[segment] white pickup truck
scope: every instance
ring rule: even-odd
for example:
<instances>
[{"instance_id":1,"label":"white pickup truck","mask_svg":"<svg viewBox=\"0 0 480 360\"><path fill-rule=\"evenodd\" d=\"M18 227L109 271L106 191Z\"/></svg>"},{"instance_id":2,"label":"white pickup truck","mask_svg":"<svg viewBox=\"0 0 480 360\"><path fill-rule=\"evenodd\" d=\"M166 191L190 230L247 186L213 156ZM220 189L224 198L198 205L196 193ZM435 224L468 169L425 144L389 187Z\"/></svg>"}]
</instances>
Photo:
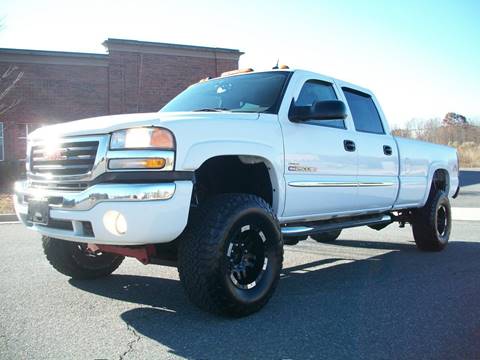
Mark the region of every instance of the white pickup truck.
<instances>
[{"instance_id":1,"label":"white pickup truck","mask_svg":"<svg viewBox=\"0 0 480 360\"><path fill-rule=\"evenodd\" d=\"M200 308L223 315L239 317L258 311L269 300L279 281L283 258L283 244L292 245L309 237L320 242L336 240L342 229L366 225L379 230L393 222L410 223L417 246L420 250L439 251L447 245L452 225L449 199L458 193L459 186L457 153L453 148L394 137L375 97L369 90L313 72L283 68L264 72L236 71L192 85L156 113L115 115L70 122L38 129L28 137L27 180L16 184L15 204L17 215L27 227L43 235L44 253L55 269L72 278L91 279L109 275L120 265L125 256L135 257L142 262L177 266L187 296Z\"/></svg>"}]
</instances>

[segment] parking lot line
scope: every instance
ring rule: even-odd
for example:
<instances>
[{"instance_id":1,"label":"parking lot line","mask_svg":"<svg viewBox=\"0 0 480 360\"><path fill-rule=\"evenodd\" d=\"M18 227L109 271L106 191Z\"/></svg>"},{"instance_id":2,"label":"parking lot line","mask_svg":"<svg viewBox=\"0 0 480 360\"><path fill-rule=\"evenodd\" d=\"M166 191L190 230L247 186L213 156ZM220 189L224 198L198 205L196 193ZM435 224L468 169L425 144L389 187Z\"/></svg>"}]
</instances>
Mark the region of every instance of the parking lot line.
<instances>
[{"instance_id":1,"label":"parking lot line","mask_svg":"<svg viewBox=\"0 0 480 360\"><path fill-rule=\"evenodd\" d=\"M452 216L453 220L474 221L480 221L480 208L465 208L456 207L452 208Z\"/></svg>"}]
</instances>

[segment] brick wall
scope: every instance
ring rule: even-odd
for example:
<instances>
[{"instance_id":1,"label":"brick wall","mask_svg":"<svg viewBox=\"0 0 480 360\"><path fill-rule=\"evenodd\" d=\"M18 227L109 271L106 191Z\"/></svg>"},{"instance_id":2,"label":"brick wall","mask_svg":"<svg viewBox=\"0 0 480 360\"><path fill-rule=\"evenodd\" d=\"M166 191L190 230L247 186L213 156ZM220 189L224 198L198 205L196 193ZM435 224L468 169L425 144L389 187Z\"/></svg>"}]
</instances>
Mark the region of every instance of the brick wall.
<instances>
[{"instance_id":1,"label":"brick wall","mask_svg":"<svg viewBox=\"0 0 480 360\"><path fill-rule=\"evenodd\" d=\"M3 102L9 102L20 98L20 103L12 110L0 116L0 120L4 126L4 161L24 159L25 154L25 133L39 126L54 123L110 114L157 111L168 101L191 84L207 76L216 76L223 72L237 68L239 58L242 53L237 50L113 39L109 39L104 43L109 55L8 49L0 49L0 75L10 66L14 65L25 74Z\"/></svg>"},{"instance_id":2,"label":"brick wall","mask_svg":"<svg viewBox=\"0 0 480 360\"><path fill-rule=\"evenodd\" d=\"M157 111L171 99L194 82L199 80L208 76L212 77L220 75L221 73L238 67L238 61L225 61L221 62L217 60L217 66L215 66L215 61L211 59L207 60L201 58L197 58L181 56L170 56L145 54L140 56L138 60L141 65L141 72L139 78L140 83L139 102L139 108L141 112Z\"/></svg>"},{"instance_id":3,"label":"brick wall","mask_svg":"<svg viewBox=\"0 0 480 360\"><path fill-rule=\"evenodd\" d=\"M10 103L15 100L21 100L17 106L0 117L0 121L4 123L4 147L6 160L23 159L25 155L26 143L25 139L27 124L30 131L42 125L100 115L108 113L108 100L107 67L44 64L16 63L19 69L24 74L22 78L4 100L5 103ZM0 63L0 75L10 64Z\"/></svg>"}]
</instances>

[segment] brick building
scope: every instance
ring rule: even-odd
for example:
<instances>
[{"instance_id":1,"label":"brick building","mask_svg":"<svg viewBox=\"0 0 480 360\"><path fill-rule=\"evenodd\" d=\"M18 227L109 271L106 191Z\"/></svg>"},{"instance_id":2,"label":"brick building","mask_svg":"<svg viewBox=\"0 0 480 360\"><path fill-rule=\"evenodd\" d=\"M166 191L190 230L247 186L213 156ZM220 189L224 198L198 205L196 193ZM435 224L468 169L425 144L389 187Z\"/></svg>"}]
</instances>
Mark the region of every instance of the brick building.
<instances>
[{"instance_id":1,"label":"brick building","mask_svg":"<svg viewBox=\"0 0 480 360\"><path fill-rule=\"evenodd\" d=\"M25 159L26 135L35 128L48 124L110 114L145 112L157 111L173 97L191 84L207 76L217 76L223 72L237 68L239 57L243 54L237 50L117 39L108 39L103 44L107 50L107 54L98 54L12 49L0 49L0 75L13 66L24 75L2 102L9 103L20 101L12 110L0 115L0 162L7 162Z\"/></svg>"}]
</instances>

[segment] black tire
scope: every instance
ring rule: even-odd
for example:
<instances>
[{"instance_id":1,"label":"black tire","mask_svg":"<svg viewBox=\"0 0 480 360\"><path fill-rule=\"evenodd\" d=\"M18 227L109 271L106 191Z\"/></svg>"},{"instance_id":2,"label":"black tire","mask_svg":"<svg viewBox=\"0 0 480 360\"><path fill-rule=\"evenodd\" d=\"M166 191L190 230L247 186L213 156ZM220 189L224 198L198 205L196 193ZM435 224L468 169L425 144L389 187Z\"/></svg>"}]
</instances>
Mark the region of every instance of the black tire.
<instances>
[{"instance_id":1,"label":"black tire","mask_svg":"<svg viewBox=\"0 0 480 360\"><path fill-rule=\"evenodd\" d=\"M86 251L86 244L72 242L44 236L42 239L44 252L49 262L57 271L74 279L94 279L107 276L117 269L125 257L113 254L105 253L92 254Z\"/></svg>"},{"instance_id":2,"label":"black tire","mask_svg":"<svg viewBox=\"0 0 480 360\"><path fill-rule=\"evenodd\" d=\"M251 314L261 309L268 301L274 292L279 280L283 259L283 245L279 224L270 206L262 199L254 195L242 194L223 194L209 200L191 215L187 228L180 238L178 253L178 267L180 279L189 299L201 309L224 316L241 317Z\"/></svg>"},{"instance_id":3,"label":"black tire","mask_svg":"<svg viewBox=\"0 0 480 360\"><path fill-rule=\"evenodd\" d=\"M424 207L412 211L412 226L414 238L418 249L425 251L441 251L447 246L452 226L451 211L449 200L445 192L440 191L433 194L429 199Z\"/></svg>"},{"instance_id":4,"label":"black tire","mask_svg":"<svg viewBox=\"0 0 480 360\"><path fill-rule=\"evenodd\" d=\"M317 234L311 236L311 238L318 242L324 243L328 243L333 242L338 238L341 233L341 230L333 230L335 231L331 231Z\"/></svg>"}]
</instances>

